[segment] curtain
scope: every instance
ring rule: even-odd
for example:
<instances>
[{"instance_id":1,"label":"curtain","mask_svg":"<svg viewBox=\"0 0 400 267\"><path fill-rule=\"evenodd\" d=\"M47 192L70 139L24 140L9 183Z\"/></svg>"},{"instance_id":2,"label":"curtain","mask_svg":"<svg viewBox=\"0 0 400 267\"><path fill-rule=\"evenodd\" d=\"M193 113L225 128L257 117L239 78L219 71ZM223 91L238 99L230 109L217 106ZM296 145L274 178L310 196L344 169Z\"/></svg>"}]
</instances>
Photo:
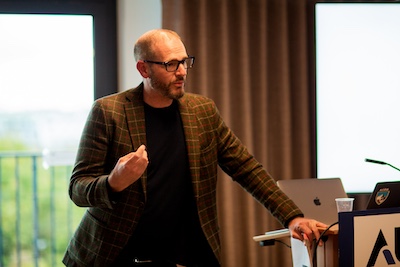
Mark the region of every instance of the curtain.
<instances>
[{"instance_id":1,"label":"curtain","mask_svg":"<svg viewBox=\"0 0 400 267\"><path fill-rule=\"evenodd\" d=\"M162 0L163 27L174 30L181 36L186 46L188 54L196 57L194 68L189 70L187 82L187 91L201 94L212 98L216 103L226 123L235 133L275 179L299 179L315 177L315 115L314 10L315 0ZM291 250L283 244L277 243L273 246L263 247L253 241L252 236L283 227L264 208L227 176L221 172L218 183L218 198L219 220L221 228L222 256L223 266L233 267L292 266Z\"/></svg>"},{"instance_id":2,"label":"curtain","mask_svg":"<svg viewBox=\"0 0 400 267\"><path fill-rule=\"evenodd\" d=\"M212 98L216 103L222 116L227 124L276 180L308 178L313 176L312 110L314 99L310 92L314 87L309 72L313 67L310 61L310 29L308 19L314 15L305 0L183 0L163 0L162 4L163 27L177 31L183 39L189 55L196 56L194 68L189 70L187 86L187 91L201 94ZM273 246L262 247L251 238L267 231L283 228L275 218L248 194L227 176L221 172L218 183L218 200L219 220L221 227L222 257L223 266L234 267L291 266L291 250L283 244L277 243Z\"/></svg>"}]
</instances>

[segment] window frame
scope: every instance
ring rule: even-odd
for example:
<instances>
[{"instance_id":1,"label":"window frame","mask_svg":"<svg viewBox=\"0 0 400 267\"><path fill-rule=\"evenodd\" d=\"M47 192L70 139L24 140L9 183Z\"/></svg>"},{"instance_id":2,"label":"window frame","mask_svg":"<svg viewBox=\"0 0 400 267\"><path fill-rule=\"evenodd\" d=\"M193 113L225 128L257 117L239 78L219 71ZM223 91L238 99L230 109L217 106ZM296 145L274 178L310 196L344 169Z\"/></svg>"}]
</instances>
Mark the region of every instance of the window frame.
<instances>
[{"instance_id":1,"label":"window frame","mask_svg":"<svg viewBox=\"0 0 400 267\"><path fill-rule=\"evenodd\" d=\"M116 0L70 0L66 1L52 0L0 0L0 13L5 14L57 14L64 15L68 14L75 15L93 15L94 39L94 99L96 99L117 92L117 44L116 11Z\"/></svg>"}]
</instances>

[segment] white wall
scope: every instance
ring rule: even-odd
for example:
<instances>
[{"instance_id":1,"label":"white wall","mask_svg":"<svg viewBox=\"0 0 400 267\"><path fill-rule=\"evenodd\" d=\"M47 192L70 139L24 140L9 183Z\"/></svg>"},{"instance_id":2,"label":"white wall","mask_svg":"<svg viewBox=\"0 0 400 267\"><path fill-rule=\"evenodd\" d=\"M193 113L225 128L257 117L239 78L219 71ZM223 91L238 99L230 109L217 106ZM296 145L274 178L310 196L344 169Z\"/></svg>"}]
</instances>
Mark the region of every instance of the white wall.
<instances>
[{"instance_id":1,"label":"white wall","mask_svg":"<svg viewBox=\"0 0 400 267\"><path fill-rule=\"evenodd\" d=\"M161 28L161 22L162 18L161 9L161 0L117 0L117 31L118 37L117 36L118 61L118 91L122 91L137 86L142 81L141 77L136 69L136 63L133 56L133 46L138 37L142 35L146 31L157 28Z\"/></svg>"}]
</instances>

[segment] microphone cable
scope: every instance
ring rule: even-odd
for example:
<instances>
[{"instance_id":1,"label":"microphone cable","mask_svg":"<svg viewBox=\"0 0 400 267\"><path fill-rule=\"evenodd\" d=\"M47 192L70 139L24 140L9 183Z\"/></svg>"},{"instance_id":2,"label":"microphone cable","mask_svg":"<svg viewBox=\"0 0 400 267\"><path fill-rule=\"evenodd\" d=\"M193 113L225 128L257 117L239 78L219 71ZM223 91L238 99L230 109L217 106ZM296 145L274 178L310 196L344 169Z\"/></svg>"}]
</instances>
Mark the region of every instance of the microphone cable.
<instances>
[{"instance_id":1,"label":"microphone cable","mask_svg":"<svg viewBox=\"0 0 400 267\"><path fill-rule=\"evenodd\" d=\"M325 243L327 240L327 236L324 238L327 231L331 228L339 223L340 222L336 222L332 224L321 233L320 236L316 242L313 249L312 262L313 266L317 266L316 263L316 257L318 245L321 240L323 240Z\"/></svg>"}]
</instances>

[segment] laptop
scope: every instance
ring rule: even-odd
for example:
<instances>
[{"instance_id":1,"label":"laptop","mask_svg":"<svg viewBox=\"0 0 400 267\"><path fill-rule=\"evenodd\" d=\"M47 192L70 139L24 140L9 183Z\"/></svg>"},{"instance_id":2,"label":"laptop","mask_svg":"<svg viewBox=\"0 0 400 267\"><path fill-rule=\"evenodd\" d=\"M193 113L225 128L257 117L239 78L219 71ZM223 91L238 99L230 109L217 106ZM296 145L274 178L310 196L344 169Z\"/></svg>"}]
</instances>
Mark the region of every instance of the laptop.
<instances>
[{"instance_id":1,"label":"laptop","mask_svg":"<svg viewBox=\"0 0 400 267\"><path fill-rule=\"evenodd\" d=\"M311 178L309 179L281 180L277 181L277 184L281 189L303 212L306 217L314 219L329 225L338 222L338 215L335 198L345 198L347 196L340 178L327 178L321 179Z\"/></svg>"},{"instance_id":2,"label":"laptop","mask_svg":"<svg viewBox=\"0 0 400 267\"><path fill-rule=\"evenodd\" d=\"M392 208L396 207L400 207L400 181L394 181L390 182L378 182L375 186L374 190L371 195L367 205L367 210L371 209Z\"/></svg>"}]
</instances>

